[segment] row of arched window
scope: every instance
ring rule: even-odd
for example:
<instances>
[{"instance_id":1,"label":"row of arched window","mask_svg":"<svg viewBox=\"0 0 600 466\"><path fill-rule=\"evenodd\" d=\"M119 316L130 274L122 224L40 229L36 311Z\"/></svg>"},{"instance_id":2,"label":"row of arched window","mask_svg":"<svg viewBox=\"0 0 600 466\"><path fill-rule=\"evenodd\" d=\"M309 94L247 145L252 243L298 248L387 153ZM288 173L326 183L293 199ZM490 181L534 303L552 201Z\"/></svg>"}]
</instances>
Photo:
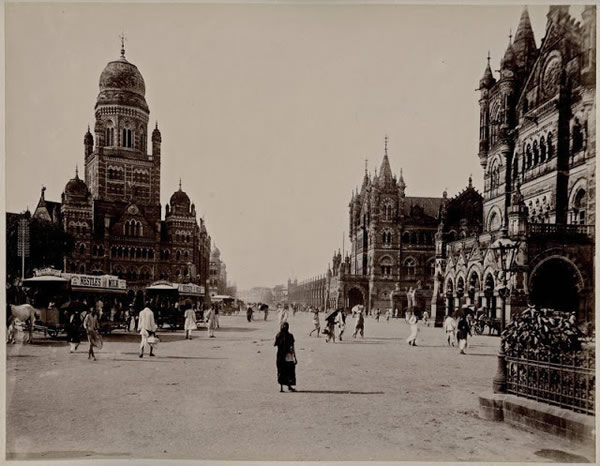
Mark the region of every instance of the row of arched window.
<instances>
[{"instance_id":1,"label":"row of arched window","mask_svg":"<svg viewBox=\"0 0 600 466\"><path fill-rule=\"evenodd\" d=\"M555 149L552 132L548 132L546 136L541 136L539 140L535 140L523 144L522 155L516 154L513 160L513 178L517 178L520 170L523 174L526 171L536 167L539 165L551 160L555 153Z\"/></svg>"},{"instance_id":2,"label":"row of arched window","mask_svg":"<svg viewBox=\"0 0 600 466\"><path fill-rule=\"evenodd\" d=\"M129 280L133 281L138 280L145 280L147 281L151 279L153 274L149 268L143 267L139 270L135 267L130 267L125 271L121 266L117 266L113 268L112 273L116 275L121 279Z\"/></svg>"},{"instance_id":3,"label":"row of arched window","mask_svg":"<svg viewBox=\"0 0 600 466\"><path fill-rule=\"evenodd\" d=\"M136 148L136 143L135 139L136 135L135 131L127 127L123 128L122 127L120 145L115 138L115 129L112 121L108 120L107 125L108 125L105 130L105 136L104 145L107 147L111 147L119 145L124 148ZM143 129L140 129L139 138L139 144L142 151L146 146L146 137Z\"/></svg>"},{"instance_id":4,"label":"row of arched window","mask_svg":"<svg viewBox=\"0 0 600 466\"><path fill-rule=\"evenodd\" d=\"M402 235L402 239L403 243L408 244L433 245L434 241L433 240L433 234L429 232L409 232L405 231Z\"/></svg>"},{"instance_id":5,"label":"row of arched window","mask_svg":"<svg viewBox=\"0 0 600 466\"><path fill-rule=\"evenodd\" d=\"M403 262L403 271L405 276L410 277L415 277L417 274L417 262L415 258L411 257L407 257ZM386 277L392 276L394 264L392 258L385 256L379 262L381 274ZM428 260L427 264L425 268L425 273L429 276L433 276L435 273L435 259L432 258Z\"/></svg>"},{"instance_id":6,"label":"row of arched window","mask_svg":"<svg viewBox=\"0 0 600 466\"><path fill-rule=\"evenodd\" d=\"M177 230L174 236L176 242L188 242L192 241L191 233L183 231Z\"/></svg>"},{"instance_id":7,"label":"row of arched window","mask_svg":"<svg viewBox=\"0 0 600 466\"><path fill-rule=\"evenodd\" d=\"M69 233L79 235L83 235L87 234L88 230L88 226L86 222L78 222L70 221L67 229Z\"/></svg>"},{"instance_id":8,"label":"row of arched window","mask_svg":"<svg viewBox=\"0 0 600 466\"><path fill-rule=\"evenodd\" d=\"M126 221L123 227L123 231L125 236L133 236L137 237L139 236L143 236L143 228L142 223L134 219L129 219L131 220Z\"/></svg>"},{"instance_id":9,"label":"row of arched window","mask_svg":"<svg viewBox=\"0 0 600 466\"><path fill-rule=\"evenodd\" d=\"M175 259L178 261L182 259L187 260L190 256L190 251L188 250L181 250L177 249L175 252ZM160 251L160 259L163 260L167 260L173 256L171 256L171 252L169 249L165 249Z\"/></svg>"},{"instance_id":10,"label":"row of arched window","mask_svg":"<svg viewBox=\"0 0 600 466\"><path fill-rule=\"evenodd\" d=\"M111 249L111 258L120 258L143 259L154 259L154 250L150 248L139 248L129 247L113 246Z\"/></svg>"},{"instance_id":11,"label":"row of arched window","mask_svg":"<svg viewBox=\"0 0 600 466\"><path fill-rule=\"evenodd\" d=\"M124 180L124 170L122 166L112 166L112 165L108 167L108 178L111 180L117 180L121 181Z\"/></svg>"},{"instance_id":12,"label":"row of arched window","mask_svg":"<svg viewBox=\"0 0 600 466\"><path fill-rule=\"evenodd\" d=\"M98 246L94 244L91 249L92 255L92 256L103 257L105 252L104 249L103 245L100 245Z\"/></svg>"}]
</instances>

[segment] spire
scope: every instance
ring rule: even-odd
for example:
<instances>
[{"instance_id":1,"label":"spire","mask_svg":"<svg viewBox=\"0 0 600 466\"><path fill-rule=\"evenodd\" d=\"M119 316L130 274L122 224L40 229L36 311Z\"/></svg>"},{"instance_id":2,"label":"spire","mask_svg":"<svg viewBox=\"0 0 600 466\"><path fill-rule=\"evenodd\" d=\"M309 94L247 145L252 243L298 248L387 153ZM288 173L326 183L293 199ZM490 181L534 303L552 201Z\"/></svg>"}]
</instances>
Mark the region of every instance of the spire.
<instances>
[{"instance_id":1,"label":"spire","mask_svg":"<svg viewBox=\"0 0 600 466\"><path fill-rule=\"evenodd\" d=\"M380 186L388 185L393 183L393 176L390 165L388 157L388 137L386 134L384 141L384 155L381 167L378 181Z\"/></svg>"},{"instance_id":2,"label":"spire","mask_svg":"<svg viewBox=\"0 0 600 466\"><path fill-rule=\"evenodd\" d=\"M472 188L473 187L472 184L472 175L470 175L468 179L468 188Z\"/></svg>"},{"instance_id":3,"label":"spire","mask_svg":"<svg viewBox=\"0 0 600 466\"><path fill-rule=\"evenodd\" d=\"M490 54L488 50L487 63L486 68L485 68L483 76L480 81L479 85L479 89L486 88L490 88L496 81L493 75L490 64Z\"/></svg>"},{"instance_id":4,"label":"spire","mask_svg":"<svg viewBox=\"0 0 600 466\"><path fill-rule=\"evenodd\" d=\"M528 12L527 7L524 7L520 19L514 38L513 47L516 59L516 64L520 69L525 67L525 73L532 66L537 54L537 46L536 46L534 34Z\"/></svg>"},{"instance_id":5,"label":"spire","mask_svg":"<svg viewBox=\"0 0 600 466\"><path fill-rule=\"evenodd\" d=\"M514 50L512 44L512 31L509 34L509 40L508 45L503 58L501 62L501 70L508 69L512 69L515 64L515 55Z\"/></svg>"},{"instance_id":6,"label":"spire","mask_svg":"<svg viewBox=\"0 0 600 466\"><path fill-rule=\"evenodd\" d=\"M126 38L124 34L124 32L121 32L123 33L119 36L121 40L121 59L125 60L125 45L124 45Z\"/></svg>"},{"instance_id":7,"label":"spire","mask_svg":"<svg viewBox=\"0 0 600 466\"><path fill-rule=\"evenodd\" d=\"M179 183L179 191L182 191L182 183L181 178L180 176Z\"/></svg>"},{"instance_id":8,"label":"spire","mask_svg":"<svg viewBox=\"0 0 600 466\"><path fill-rule=\"evenodd\" d=\"M78 174L78 166L76 163L76 174L75 178L78 179L79 179Z\"/></svg>"},{"instance_id":9,"label":"spire","mask_svg":"<svg viewBox=\"0 0 600 466\"><path fill-rule=\"evenodd\" d=\"M400 170L400 177L398 182L398 186L403 193L406 187L405 180L404 182L402 167Z\"/></svg>"}]
</instances>

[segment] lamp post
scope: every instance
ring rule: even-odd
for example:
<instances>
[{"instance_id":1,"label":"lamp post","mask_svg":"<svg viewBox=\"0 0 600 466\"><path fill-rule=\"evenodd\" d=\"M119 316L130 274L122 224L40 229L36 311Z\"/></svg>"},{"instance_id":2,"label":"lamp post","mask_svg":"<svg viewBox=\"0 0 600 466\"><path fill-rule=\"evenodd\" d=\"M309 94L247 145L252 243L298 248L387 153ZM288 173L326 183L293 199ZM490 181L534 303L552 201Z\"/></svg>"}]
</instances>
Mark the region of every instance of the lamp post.
<instances>
[{"instance_id":1,"label":"lamp post","mask_svg":"<svg viewBox=\"0 0 600 466\"><path fill-rule=\"evenodd\" d=\"M501 328L501 332L504 331L506 324L506 299L509 292L507 275L511 270L519 247L519 243L508 238L507 230L503 228L501 237L490 246L503 273L502 281L498 289L502 301ZM506 365L504 349L501 339L501 344L498 356L498 363L497 372L493 380L492 388L494 393L506 393Z\"/></svg>"},{"instance_id":2,"label":"lamp post","mask_svg":"<svg viewBox=\"0 0 600 466\"><path fill-rule=\"evenodd\" d=\"M496 261L499 265L502 275L501 283L497 287L502 301L501 324L501 331L505 330L506 322L506 299L509 295L508 280L508 274L511 272L519 246L519 242L513 240L508 237L508 233L506 227L502 231L501 237L494 242L490 247L494 253Z\"/></svg>"}]
</instances>

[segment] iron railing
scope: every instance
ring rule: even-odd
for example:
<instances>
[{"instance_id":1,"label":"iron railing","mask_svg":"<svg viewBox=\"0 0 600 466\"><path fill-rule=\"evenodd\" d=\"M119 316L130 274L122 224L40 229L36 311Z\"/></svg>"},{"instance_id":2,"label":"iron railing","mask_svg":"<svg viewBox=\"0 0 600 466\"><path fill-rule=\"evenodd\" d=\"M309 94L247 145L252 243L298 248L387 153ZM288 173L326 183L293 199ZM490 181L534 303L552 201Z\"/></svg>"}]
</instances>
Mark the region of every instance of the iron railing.
<instances>
[{"instance_id":1,"label":"iron railing","mask_svg":"<svg viewBox=\"0 0 600 466\"><path fill-rule=\"evenodd\" d=\"M593 349L583 351L562 354L555 351L544 350L526 351L518 355L506 354L506 388L508 393L529 398L585 414L594 415L595 411L595 353Z\"/></svg>"}]
</instances>

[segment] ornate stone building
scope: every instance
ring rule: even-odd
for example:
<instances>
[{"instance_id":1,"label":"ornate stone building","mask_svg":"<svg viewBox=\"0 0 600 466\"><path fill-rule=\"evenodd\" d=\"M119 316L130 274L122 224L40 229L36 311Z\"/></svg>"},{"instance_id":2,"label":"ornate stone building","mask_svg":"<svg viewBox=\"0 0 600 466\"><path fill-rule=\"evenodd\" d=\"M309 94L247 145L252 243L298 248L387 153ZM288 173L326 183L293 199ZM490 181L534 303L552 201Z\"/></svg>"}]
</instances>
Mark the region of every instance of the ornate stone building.
<instances>
[{"instance_id":1,"label":"ornate stone building","mask_svg":"<svg viewBox=\"0 0 600 466\"><path fill-rule=\"evenodd\" d=\"M228 285L227 284L227 275L225 262L221 260L221 252L215 245L210 255L208 289L211 297L217 295L222 295L226 294Z\"/></svg>"},{"instance_id":2,"label":"ornate stone building","mask_svg":"<svg viewBox=\"0 0 600 466\"><path fill-rule=\"evenodd\" d=\"M65 271L90 274L112 274L126 279L129 288L138 290L159 279L205 286L208 278L211 241L202 218L198 220L195 207L181 187L181 181L166 207L165 220L161 219L160 188L161 164L161 134L157 123L148 138L149 109L145 99L145 82L137 67L126 59L123 47L120 58L107 64L100 76L99 91L95 107L94 135L88 130L84 137L84 179L80 178L77 169L74 177L65 186L61 204L45 201L43 190L35 215L59 223L75 237L76 247L72 255L65 260ZM148 154L148 142L152 148Z\"/></svg>"},{"instance_id":3,"label":"ornate stone building","mask_svg":"<svg viewBox=\"0 0 600 466\"><path fill-rule=\"evenodd\" d=\"M435 239L443 198L405 196L406 185L401 172L399 178L393 175L388 158L386 136L383 160L379 172L371 176L366 170L360 190L353 193L349 206L349 233L351 245L349 255L343 258L341 252L334 253L332 262L326 274L303 282L295 286L289 284L289 301L328 305L332 307L351 307L357 304L364 304L368 309L377 308L384 310L390 308L394 298L394 306L404 313L407 303L406 292L411 288L419 288L417 295L417 306L422 310L429 307L433 286L433 277L435 266Z\"/></svg>"},{"instance_id":4,"label":"ornate stone building","mask_svg":"<svg viewBox=\"0 0 600 466\"><path fill-rule=\"evenodd\" d=\"M585 6L580 23L571 17L567 6L551 6L547 15L545 37L537 47L527 10L523 11L514 39L510 38L496 81L488 62L479 86L480 98L479 159L484 173L483 211L480 219L482 234L455 240L447 234L448 226L442 223L437 240L435 298L432 309L439 319L446 312L466 302L485 308L490 315L506 322L529 302L541 307L577 312L580 320L593 320L594 299L595 129L596 9L591 6Z\"/></svg>"}]
</instances>

